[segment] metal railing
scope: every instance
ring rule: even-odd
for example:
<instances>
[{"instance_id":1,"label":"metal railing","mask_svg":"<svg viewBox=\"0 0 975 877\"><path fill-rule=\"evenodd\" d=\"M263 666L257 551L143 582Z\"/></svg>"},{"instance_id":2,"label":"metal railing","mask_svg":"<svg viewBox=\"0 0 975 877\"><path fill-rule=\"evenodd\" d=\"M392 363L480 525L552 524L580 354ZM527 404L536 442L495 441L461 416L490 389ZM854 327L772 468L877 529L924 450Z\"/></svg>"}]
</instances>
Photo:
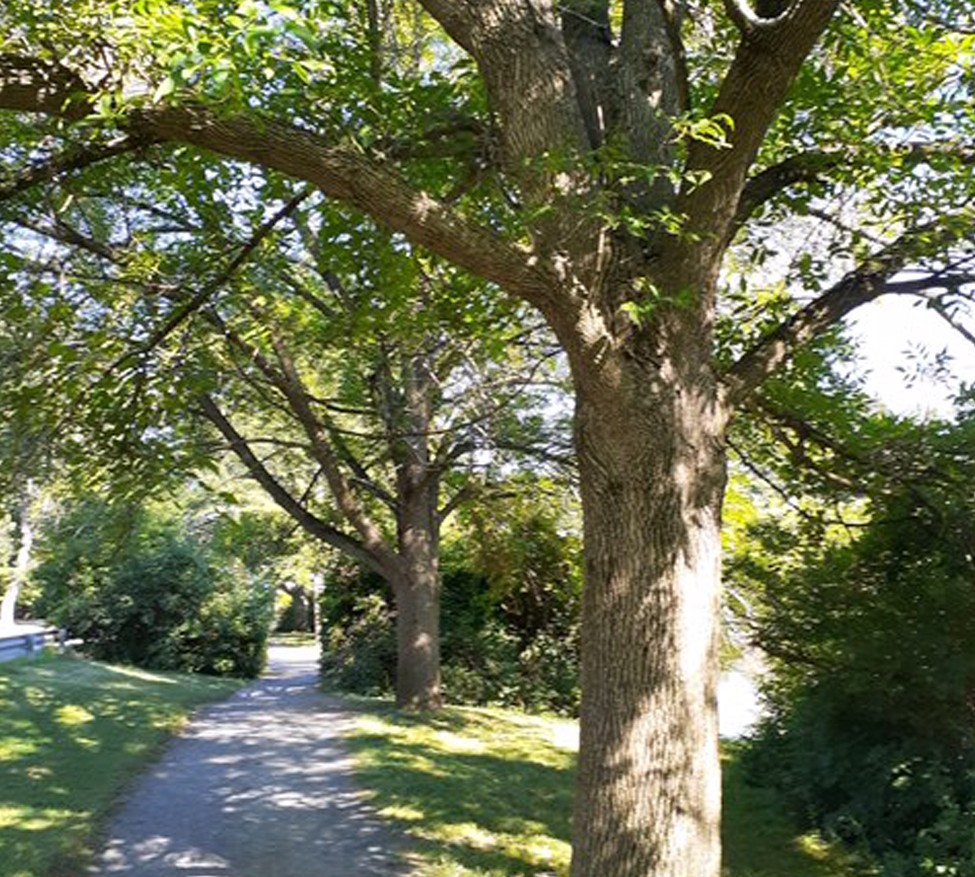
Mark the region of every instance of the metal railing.
<instances>
[{"instance_id":1,"label":"metal railing","mask_svg":"<svg viewBox=\"0 0 975 877\"><path fill-rule=\"evenodd\" d=\"M59 652L64 652L66 644L66 631L52 628L23 634L0 637L0 661L23 657L31 657L40 653L48 646L56 646Z\"/></svg>"}]
</instances>

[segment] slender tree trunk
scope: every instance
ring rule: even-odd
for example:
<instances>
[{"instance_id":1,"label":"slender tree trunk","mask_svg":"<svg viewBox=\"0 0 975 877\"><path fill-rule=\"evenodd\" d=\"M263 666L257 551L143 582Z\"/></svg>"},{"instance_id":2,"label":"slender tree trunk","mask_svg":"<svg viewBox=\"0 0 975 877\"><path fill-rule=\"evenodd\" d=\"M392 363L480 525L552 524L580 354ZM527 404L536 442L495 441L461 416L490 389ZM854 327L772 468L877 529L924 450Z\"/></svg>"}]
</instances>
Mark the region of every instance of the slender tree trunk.
<instances>
[{"instance_id":1,"label":"slender tree trunk","mask_svg":"<svg viewBox=\"0 0 975 877\"><path fill-rule=\"evenodd\" d=\"M13 518L15 537L15 548L11 555L10 567L11 571L10 582L0 601L0 630L12 628L15 622L16 607L29 570L33 541L33 530L30 519L30 505L33 488L33 483L29 480L22 490Z\"/></svg>"},{"instance_id":2,"label":"slender tree trunk","mask_svg":"<svg viewBox=\"0 0 975 877\"><path fill-rule=\"evenodd\" d=\"M440 591L438 574L427 571L422 574L410 576L399 583L395 594L397 614L396 624L397 650L396 703L400 709L421 711L438 710L443 704L441 686L439 634Z\"/></svg>"},{"instance_id":3,"label":"slender tree trunk","mask_svg":"<svg viewBox=\"0 0 975 877\"><path fill-rule=\"evenodd\" d=\"M313 630L314 596L303 585L294 585L290 587L284 585L282 589L291 599L291 605L289 609L292 630L296 632L307 632Z\"/></svg>"},{"instance_id":4,"label":"slender tree trunk","mask_svg":"<svg viewBox=\"0 0 975 877\"><path fill-rule=\"evenodd\" d=\"M442 708L440 657L440 598L441 580L439 568L439 474L431 460L429 437L436 386L426 356L409 354L401 359L402 393L391 406L394 412L389 421L392 428L401 432L393 446L393 457L397 470L397 537L400 573L393 585L396 603L397 663L396 694L397 706L402 709L427 711Z\"/></svg>"},{"instance_id":5,"label":"slender tree trunk","mask_svg":"<svg viewBox=\"0 0 975 877\"><path fill-rule=\"evenodd\" d=\"M723 418L705 365L696 377L662 382L669 365L655 362L652 370L622 361L615 393L578 389L576 431L584 510L586 583L583 606L581 750L574 821L573 877L720 877L720 774L716 701L720 567L720 507L724 487Z\"/></svg>"}]
</instances>

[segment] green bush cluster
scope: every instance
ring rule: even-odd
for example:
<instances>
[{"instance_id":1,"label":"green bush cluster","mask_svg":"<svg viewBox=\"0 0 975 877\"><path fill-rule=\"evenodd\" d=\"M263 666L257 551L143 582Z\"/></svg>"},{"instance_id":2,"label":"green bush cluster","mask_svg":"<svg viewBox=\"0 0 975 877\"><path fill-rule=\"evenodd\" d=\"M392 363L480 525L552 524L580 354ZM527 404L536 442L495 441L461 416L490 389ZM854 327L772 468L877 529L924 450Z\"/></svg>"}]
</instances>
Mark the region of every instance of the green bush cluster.
<instances>
[{"instance_id":1,"label":"green bush cluster","mask_svg":"<svg viewBox=\"0 0 975 877\"><path fill-rule=\"evenodd\" d=\"M49 620L83 640L86 652L96 659L160 669L243 677L255 677L264 666L273 594L257 585L241 570L222 568L201 543L190 538L174 521L152 516L140 509L121 513L93 500L71 510L48 537L50 548L35 575L42 589L42 607Z\"/></svg>"},{"instance_id":2,"label":"green bush cluster","mask_svg":"<svg viewBox=\"0 0 975 877\"><path fill-rule=\"evenodd\" d=\"M546 611L530 616L504 600L485 577L467 570L454 570L444 574L441 614L441 648L443 688L448 701L459 704L512 706L528 710L573 714L578 708L578 589L573 585L548 590L544 598L550 605L532 607ZM343 690L370 695L387 695L393 690L396 669L395 608L390 590L377 576L348 569L327 584L322 609L322 671L325 681Z\"/></svg>"},{"instance_id":3,"label":"green bush cluster","mask_svg":"<svg viewBox=\"0 0 975 877\"><path fill-rule=\"evenodd\" d=\"M761 542L765 549L733 567L732 575L761 581L763 594L753 619L758 641L772 657L773 672L765 688L771 715L750 745L749 766L759 780L779 786L801 816L868 855L884 877L975 876L975 570L972 559L975 533L968 504L929 492L923 498L915 489L889 493L874 503L872 522L860 535L828 545L778 525L766 526Z\"/></svg>"},{"instance_id":4,"label":"green bush cluster","mask_svg":"<svg viewBox=\"0 0 975 877\"><path fill-rule=\"evenodd\" d=\"M511 479L506 489L466 507L444 541L440 625L443 692L450 703L509 706L527 710L574 714L579 704L579 614L581 591L581 548L576 534L576 511L567 492L552 483L529 476ZM339 561L327 572L321 609L322 669L324 680L339 689L371 695L386 695L393 690L396 670L395 603L390 589L379 577Z\"/></svg>"},{"instance_id":5,"label":"green bush cluster","mask_svg":"<svg viewBox=\"0 0 975 877\"><path fill-rule=\"evenodd\" d=\"M322 640L321 675L326 682L342 690L372 696L386 695L393 690L396 664L396 646L394 634L394 615L389 597L380 581L367 574L351 583L346 580L344 592L337 598L328 588L323 601L321 635Z\"/></svg>"}]
</instances>

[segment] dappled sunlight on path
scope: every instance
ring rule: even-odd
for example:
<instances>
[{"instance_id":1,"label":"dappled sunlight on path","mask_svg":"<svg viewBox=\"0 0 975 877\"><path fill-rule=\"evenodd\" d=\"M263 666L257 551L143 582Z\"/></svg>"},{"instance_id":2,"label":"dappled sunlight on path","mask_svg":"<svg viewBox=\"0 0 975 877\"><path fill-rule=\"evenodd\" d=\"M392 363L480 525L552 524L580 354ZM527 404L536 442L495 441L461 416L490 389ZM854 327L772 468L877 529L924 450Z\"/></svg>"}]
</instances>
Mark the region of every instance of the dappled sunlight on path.
<instances>
[{"instance_id":1,"label":"dappled sunlight on path","mask_svg":"<svg viewBox=\"0 0 975 877\"><path fill-rule=\"evenodd\" d=\"M315 690L317 650L309 647L274 647L267 676L222 703L202 711L138 785L110 827L107 846L96 871L99 875L226 877L352 877L398 877L409 872L396 852L401 843L391 830L366 807L351 777L351 763L339 740L350 720L338 702Z\"/></svg>"}]
</instances>

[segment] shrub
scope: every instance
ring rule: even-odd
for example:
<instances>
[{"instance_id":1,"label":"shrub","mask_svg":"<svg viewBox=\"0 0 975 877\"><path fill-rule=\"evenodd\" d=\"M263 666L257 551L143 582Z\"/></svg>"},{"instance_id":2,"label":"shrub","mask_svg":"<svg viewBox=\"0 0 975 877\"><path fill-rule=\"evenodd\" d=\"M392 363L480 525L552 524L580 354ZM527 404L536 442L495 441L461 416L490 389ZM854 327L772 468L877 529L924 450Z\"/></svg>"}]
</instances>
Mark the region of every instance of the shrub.
<instances>
[{"instance_id":1,"label":"shrub","mask_svg":"<svg viewBox=\"0 0 975 877\"><path fill-rule=\"evenodd\" d=\"M465 570L454 570L444 575L441 621L441 649L443 688L448 701L459 704L516 706L523 709L573 713L578 707L578 646L575 613L567 609L565 627L542 627L527 636L513 615L501 615L487 579ZM393 690L396 664L395 613L390 590L378 577L346 567L326 584L322 607L322 672L324 680L342 690L371 695L387 695Z\"/></svg>"},{"instance_id":2,"label":"shrub","mask_svg":"<svg viewBox=\"0 0 975 877\"><path fill-rule=\"evenodd\" d=\"M970 552L974 534L967 504L910 491L891 492L875 502L873 523L858 537L823 548L778 525L764 534L768 563L749 565L748 573L762 580L762 597L754 618L758 641L772 657L774 671L765 689L772 713L750 746L750 770L783 789L797 811L821 828L870 854L886 877L975 876L975 579Z\"/></svg>"},{"instance_id":3,"label":"shrub","mask_svg":"<svg viewBox=\"0 0 975 877\"><path fill-rule=\"evenodd\" d=\"M387 600L381 593L367 592L323 609L321 674L324 680L338 689L366 695L377 696L387 694L392 690L395 678L396 651L393 613Z\"/></svg>"},{"instance_id":4,"label":"shrub","mask_svg":"<svg viewBox=\"0 0 975 877\"><path fill-rule=\"evenodd\" d=\"M123 517L101 503L90 501L73 508L47 538L46 558L35 574L43 589L44 608L49 619L84 641L86 650L96 659L134 664L143 667L246 677L257 676L264 664L272 595L240 571L222 570L206 555L205 548L182 533L174 522L126 510L132 524L122 529L110 529Z\"/></svg>"}]
</instances>

